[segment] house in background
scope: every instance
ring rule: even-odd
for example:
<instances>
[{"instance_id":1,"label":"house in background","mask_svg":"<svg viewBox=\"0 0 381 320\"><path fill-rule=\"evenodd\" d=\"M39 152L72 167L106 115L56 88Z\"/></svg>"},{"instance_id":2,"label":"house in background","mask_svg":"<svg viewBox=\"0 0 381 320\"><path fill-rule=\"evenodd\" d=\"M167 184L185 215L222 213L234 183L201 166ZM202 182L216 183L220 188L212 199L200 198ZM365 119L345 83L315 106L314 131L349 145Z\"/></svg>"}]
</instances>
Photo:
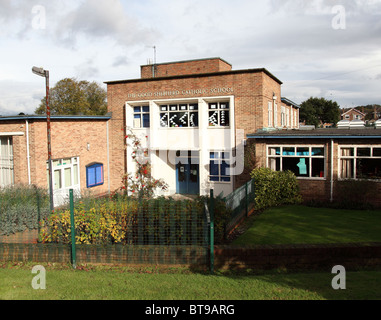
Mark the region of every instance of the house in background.
<instances>
[{"instance_id":1,"label":"house in background","mask_svg":"<svg viewBox=\"0 0 381 320\"><path fill-rule=\"evenodd\" d=\"M341 114L341 120L346 120L351 121L356 120L360 120L364 121L365 119L366 114L362 112L355 108L353 108Z\"/></svg>"},{"instance_id":2,"label":"house in background","mask_svg":"<svg viewBox=\"0 0 381 320\"><path fill-rule=\"evenodd\" d=\"M248 133L261 129L273 130L278 127L297 128L299 124L299 107L290 101L281 97L281 81L264 68L256 69L234 70L229 63L219 58L204 59L173 62L141 66L141 78L106 82L108 95L108 111L113 114L110 121L111 153L111 188L119 186L122 175L126 172L133 174L136 167L131 156L132 150L125 138L126 134L125 128L131 128L143 141L152 166L152 175L158 179L164 179L169 186L168 195L177 194L208 194L212 187L216 194L229 194L243 182L237 174L243 170L243 165L241 160Z\"/></svg>"},{"instance_id":3,"label":"house in background","mask_svg":"<svg viewBox=\"0 0 381 320\"><path fill-rule=\"evenodd\" d=\"M109 175L109 147L108 130L109 116L51 116L51 144L52 148L54 203L56 207L63 204L68 197L69 189L73 189L77 194L89 193L98 195L110 192ZM19 115L21 116L0 117L0 187L5 187L17 184L34 185L48 190L47 120L46 116L41 116Z\"/></svg>"}]
</instances>

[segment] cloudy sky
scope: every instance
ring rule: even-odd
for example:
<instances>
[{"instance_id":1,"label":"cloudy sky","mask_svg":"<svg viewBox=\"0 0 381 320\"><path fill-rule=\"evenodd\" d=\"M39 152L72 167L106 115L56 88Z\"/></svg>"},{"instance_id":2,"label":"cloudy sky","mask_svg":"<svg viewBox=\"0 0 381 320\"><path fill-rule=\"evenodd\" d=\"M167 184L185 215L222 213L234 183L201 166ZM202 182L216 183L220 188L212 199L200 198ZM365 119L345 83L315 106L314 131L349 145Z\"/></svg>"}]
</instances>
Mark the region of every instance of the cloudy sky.
<instances>
[{"instance_id":1,"label":"cloudy sky","mask_svg":"<svg viewBox=\"0 0 381 320\"><path fill-rule=\"evenodd\" d=\"M233 65L233 69L266 68L283 82L282 95L300 104L311 96L325 98L336 101L343 107L381 103L381 0L192 0L0 0L0 114L5 115L24 113L33 114L44 94L44 79L31 73L32 66L42 67L50 71L51 86L63 78L74 77L80 80L96 81L104 85L103 81L140 78L140 67L154 56L153 46L157 47L157 63L163 62L214 57L220 57Z\"/></svg>"}]
</instances>

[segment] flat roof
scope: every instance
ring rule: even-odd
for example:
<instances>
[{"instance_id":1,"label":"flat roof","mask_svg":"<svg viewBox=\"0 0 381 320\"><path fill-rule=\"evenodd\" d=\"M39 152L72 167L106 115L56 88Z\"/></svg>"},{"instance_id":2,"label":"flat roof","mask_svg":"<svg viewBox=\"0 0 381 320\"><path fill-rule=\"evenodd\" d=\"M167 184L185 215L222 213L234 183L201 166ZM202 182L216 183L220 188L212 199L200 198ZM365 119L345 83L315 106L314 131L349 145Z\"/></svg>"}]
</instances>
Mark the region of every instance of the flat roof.
<instances>
[{"instance_id":1,"label":"flat roof","mask_svg":"<svg viewBox=\"0 0 381 320\"><path fill-rule=\"evenodd\" d=\"M111 115L98 116L90 115L52 115L50 120L109 120L111 119ZM14 116L0 116L0 121L16 121L25 120L47 120L47 116L45 115L18 115Z\"/></svg>"},{"instance_id":2,"label":"flat roof","mask_svg":"<svg viewBox=\"0 0 381 320\"><path fill-rule=\"evenodd\" d=\"M180 79L204 77L220 76L236 74L253 73L260 73L262 72L266 74L271 78L280 84L284 83L278 79L265 68L256 68L252 69L234 70L217 72L207 73L193 74L183 75L179 75L163 77L147 78L143 78L124 80L107 81L103 83L108 85L111 84L133 83L142 82L147 82L154 81L169 80Z\"/></svg>"},{"instance_id":3,"label":"flat roof","mask_svg":"<svg viewBox=\"0 0 381 320\"><path fill-rule=\"evenodd\" d=\"M381 138L381 129L377 129L370 127L368 128L341 129L335 128L320 129L310 130L278 130L267 132L259 132L246 135L250 139L327 139L338 138L343 139L366 138Z\"/></svg>"},{"instance_id":4,"label":"flat roof","mask_svg":"<svg viewBox=\"0 0 381 320\"><path fill-rule=\"evenodd\" d=\"M302 107L289 99L285 97L281 97L281 101L284 103L285 103L295 106L296 108L300 108Z\"/></svg>"},{"instance_id":5,"label":"flat roof","mask_svg":"<svg viewBox=\"0 0 381 320\"><path fill-rule=\"evenodd\" d=\"M182 63L195 62L199 61L216 60L220 60L231 66L233 65L231 64L225 60L219 57L213 57L211 58L207 58L193 59L187 60L175 61L160 63L156 63L153 65L160 65L177 64ZM151 66L154 64L147 64L145 65L141 65L144 66Z\"/></svg>"}]
</instances>

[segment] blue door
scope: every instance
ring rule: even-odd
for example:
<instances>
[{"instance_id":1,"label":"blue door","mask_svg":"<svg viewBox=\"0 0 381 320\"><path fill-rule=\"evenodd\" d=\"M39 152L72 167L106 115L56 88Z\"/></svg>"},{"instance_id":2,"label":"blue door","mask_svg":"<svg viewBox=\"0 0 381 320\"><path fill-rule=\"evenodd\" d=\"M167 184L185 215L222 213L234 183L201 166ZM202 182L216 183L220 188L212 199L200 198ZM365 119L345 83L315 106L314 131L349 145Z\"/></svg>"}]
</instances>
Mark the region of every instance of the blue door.
<instances>
[{"instance_id":1,"label":"blue door","mask_svg":"<svg viewBox=\"0 0 381 320\"><path fill-rule=\"evenodd\" d=\"M179 159L176 168L176 172L177 186L176 190L177 194L192 194L196 195L199 194L199 164L192 164L190 159Z\"/></svg>"}]
</instances>

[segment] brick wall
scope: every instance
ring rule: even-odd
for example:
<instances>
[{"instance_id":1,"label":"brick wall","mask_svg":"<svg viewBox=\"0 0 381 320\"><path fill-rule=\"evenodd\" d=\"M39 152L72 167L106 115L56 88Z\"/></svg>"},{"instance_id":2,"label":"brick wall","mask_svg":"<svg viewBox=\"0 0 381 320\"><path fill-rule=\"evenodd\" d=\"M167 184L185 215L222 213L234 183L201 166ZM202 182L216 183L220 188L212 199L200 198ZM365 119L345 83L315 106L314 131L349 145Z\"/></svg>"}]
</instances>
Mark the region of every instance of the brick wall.
<instances>
[{"instance_id":1,"label":"brick wall","mask_svg":"<svg viewBox=\"0 0 381 320\"><path fill-rule=\"evenodd\" d=\"M175 62L152 65L141 66L141 78L145 79L149 78L153 78L153 67L155 71L155 77L163 77L194 74L210 73L226 71L230 71L232 68L230 64L221 59L217 58L211 58L213 59L208 59L185 61Z\"/></svg>"},{"instance_id":2,"label":"brick wall","mask_svg":"<svg viewBox=\"0 0 381 320\"><path fill-rule=\"evenodd\" d=\"M100 194L108 192L107 141L107 125L106 121L62 121L52 120L51 125L52 159L57 159L75 157L79 157L80 165L80 181L82 189L86 189L86 165L95 162L103 163L104 167L104 178L105 182L103 186L99 186L91 189L94 194ZM48 187L46 162L48 158L46 121L29 120L29 129L30 163L31 183L43 188ZM14 158L14 166L15 184L28 184L27 140L26 129L26 120L9 122L0 122L0 128L1 132L23 132L24 136L13 136ZM90 145L90 150L86 150L88 142Z\"/></svg>"}]
</instances>

